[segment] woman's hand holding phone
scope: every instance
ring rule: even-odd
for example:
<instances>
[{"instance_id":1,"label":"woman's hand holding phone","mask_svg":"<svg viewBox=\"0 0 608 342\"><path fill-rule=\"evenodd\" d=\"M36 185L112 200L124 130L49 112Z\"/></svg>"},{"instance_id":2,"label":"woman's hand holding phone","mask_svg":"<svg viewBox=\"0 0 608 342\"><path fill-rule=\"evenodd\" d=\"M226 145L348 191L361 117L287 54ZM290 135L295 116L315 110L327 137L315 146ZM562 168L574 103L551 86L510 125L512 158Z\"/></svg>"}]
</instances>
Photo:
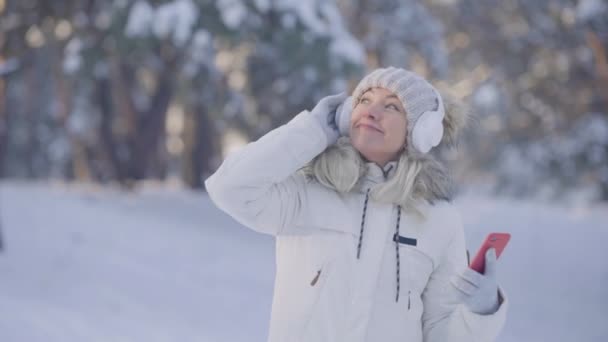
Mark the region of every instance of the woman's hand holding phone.
<instances>
[{"instance_id":1,"label":"woman's hand holding phone","mask_svg":"<svg viewBox=\"0 0 608 342\"><path fill-rule=\"evenodd\" d=\"M496 311L500 305L498 294L497 273L497 252L499 256L510 239L510 234L492 233L485 240L470 267L465 268L462 272L451 279L451 283L462 301L471 311L480 314L490 314Z\"/></svg>"}]
</instances>

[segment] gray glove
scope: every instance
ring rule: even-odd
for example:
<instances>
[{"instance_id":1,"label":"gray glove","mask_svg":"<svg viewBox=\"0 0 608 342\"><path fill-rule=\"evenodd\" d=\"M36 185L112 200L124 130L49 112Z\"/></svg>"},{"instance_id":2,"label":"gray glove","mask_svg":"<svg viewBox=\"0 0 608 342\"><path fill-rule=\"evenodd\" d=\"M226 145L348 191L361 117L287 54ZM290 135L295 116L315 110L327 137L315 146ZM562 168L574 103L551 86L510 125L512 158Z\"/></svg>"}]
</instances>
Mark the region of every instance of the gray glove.
<instances>
[{"instance_id":1,"label":"gray glove","mask_svg":"<svg viewBox=\"0 0 608 342\"><path fill-rule=\"evenodd\" d=\"M312 115L319 121L327 137L328 146L333 145L338 139L340 135L338 126L336 120L336 113L337 109L344 101L348 96L344 93L339 93L341 94L326 96L320 100L310 113Z\"/></svg>"},{"instance_id":2,"label":"gray glove","mask_svg":"<svg viewBox=\"0 0 608 342\"><path fill-rule=\"evenodd\" d=\"M485 269L483 275L468 267L461 273L455 276L451 279L451 283L457 291L458 295L471 312L479 314L490 314L496 312L500 305L498 295L498 287L496 275L497 260L494 248L489 248L485 255Z\"/></svg>"}]
</instances>

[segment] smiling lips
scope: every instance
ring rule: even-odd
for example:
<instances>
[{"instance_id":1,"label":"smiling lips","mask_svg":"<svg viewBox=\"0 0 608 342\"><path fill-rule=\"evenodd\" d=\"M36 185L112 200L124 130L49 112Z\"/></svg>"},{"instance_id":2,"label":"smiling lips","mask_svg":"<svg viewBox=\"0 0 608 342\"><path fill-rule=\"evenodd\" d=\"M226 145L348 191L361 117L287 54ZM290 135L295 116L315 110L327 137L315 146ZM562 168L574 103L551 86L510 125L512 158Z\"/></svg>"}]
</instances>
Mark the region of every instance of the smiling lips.
<instances>
[{"instance_id":1,"label":"smiling lips","mask_svg":"<svg viewBox=\"0 0 608 342\"><path fill-rule=\"evenodd\" d=\"M383 133L382 130L381 130L375 126L371 124L365 123L360 123L356 126L358 127L368 129L382 133Z\"/></svg>"}]
</instances>

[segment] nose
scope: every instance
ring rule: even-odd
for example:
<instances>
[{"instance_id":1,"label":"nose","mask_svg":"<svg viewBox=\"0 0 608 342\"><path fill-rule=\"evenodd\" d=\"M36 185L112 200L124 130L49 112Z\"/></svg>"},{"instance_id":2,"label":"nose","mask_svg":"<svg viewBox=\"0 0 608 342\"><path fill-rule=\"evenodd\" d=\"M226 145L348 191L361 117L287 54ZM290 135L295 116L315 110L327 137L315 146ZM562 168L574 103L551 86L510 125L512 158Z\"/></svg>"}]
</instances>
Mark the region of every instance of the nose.
<instances>
[{"instance_id":1,"label":"nose","mask_svg":"<svg viewBox=\"0 0 608 342\"><path fill-rule=\"evenodd\" d=\"M382 110L381 106L377 104L374 104L370 106L368 110L368 116L376 120L379 119L379 118L383 111Z\"/></svg>"}]
</instances>

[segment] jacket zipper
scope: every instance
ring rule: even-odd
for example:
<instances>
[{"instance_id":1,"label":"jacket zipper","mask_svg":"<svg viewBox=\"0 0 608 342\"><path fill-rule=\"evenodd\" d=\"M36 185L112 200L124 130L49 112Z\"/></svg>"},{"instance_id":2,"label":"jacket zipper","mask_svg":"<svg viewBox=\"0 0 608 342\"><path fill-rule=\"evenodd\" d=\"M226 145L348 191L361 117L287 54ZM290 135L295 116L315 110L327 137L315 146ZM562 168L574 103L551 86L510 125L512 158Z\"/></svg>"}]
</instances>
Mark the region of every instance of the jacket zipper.
<instances>
[{"instance_id":1,"label":"jacket zipper","mask_svg":"<svg viewBox=\"0 0 608 342\"><path fill-rule=\"evenodd\" d=\"M317 272L316 276L313 278L310 284L311 286L315 286L318 281L319 278L321 274L322 269L319 269Z\"/></svg>"},{"instance_id":2,"label":"jacket zipper","mask_svg":"<svg viewBox=\"0 0 608 342\"><path fill-rule=\"evenodd\" d=\"M408 290L408 310L410 310L410 306L411 302L410 298L411 290Z\"/></svg>"}]
</instances>

